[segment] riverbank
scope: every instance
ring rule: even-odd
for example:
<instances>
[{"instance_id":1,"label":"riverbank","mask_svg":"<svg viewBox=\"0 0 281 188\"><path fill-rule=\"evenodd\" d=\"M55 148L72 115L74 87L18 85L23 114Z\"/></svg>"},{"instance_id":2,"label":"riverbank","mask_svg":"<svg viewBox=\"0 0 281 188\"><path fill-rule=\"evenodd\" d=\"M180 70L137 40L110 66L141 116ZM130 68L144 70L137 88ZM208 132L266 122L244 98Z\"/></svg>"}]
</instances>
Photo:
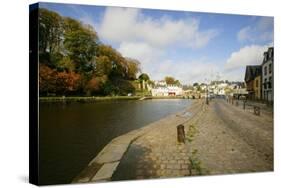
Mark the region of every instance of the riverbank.
<instances>
[{"instance_id":1,"label":"riverbank","mask_svg":"<svg viewBox=\"0 0 281 188\"><path fill-rule=\"evenodd\" d=\"M155 97L149 96L142 97L144 96L102 96L94 97L96 96L88 97L78 97L80 96L67 97L61 96L63 97L39 97L39 101L42 102L82 102L80 103L91 102L105 101L116 100L138 100L142 99L146 100L153 99L186 99L182 96L159 96Z\"/></svg>"},{"instance_id":2,"label":"riverbank","mask_svg":"<svg viewBox=\"0 0 281 188\"><path fill-rule=\"evenodd\" d=\"M207 106L204 100L195 100L190 108L183 111L166 117L147 126L116 138L111 141L88 166L85 170L74 179L73 183L127 180L159 178L165 178L189 176L255 172L273 171L273 114L268 112L264 113L264 109L259 116L254 115L252 107L248 107L244 110L241 105L232 105L221 99L213 99ZM177 143L177 125L184 124L186 137L185 143Z\"/></svg>"},{"instance_id":3,"label":"riverbank","mask_svg":"<svg viewBox=\"0 0 281 188\"><path fill-rule=\"evenodd\" d=\"M175 128L176 126L185 122L189 119L196 114L201 111L202 101L195 100L189 108L174 114L168 116L155 122L151 123L144 127L130 132L126 134L120 136L114 139L108 144L104 148L88 165L73 181L73 183L77 183L97 181L101 181L110 180L114 172L115 171L124 155L130 146L135 140L144 135L154 131L161 126L171 126Z\"/></svg>"},{"instance_id":4,"label":"riverbank","mask_svg":"<svg viewBox=\"0 0 281 188\"><path fill-rule=\"evenodd\" d=\"M186 140L185 144L178 144L176 141L177 136L176 131L176 126L172 124L163 124L136 139L130 146L120 162L111 179L112 181L159 178L167 178L189 176L226 174L273 171L273 114L267 113L262 109L262 113L258 116L253 114L253 108L248 107L244 110L242 105L232 105L221 99L214 99L207 105L203 105L200 111L183 124L186 131Z\"/></svg>"}]
</instances>

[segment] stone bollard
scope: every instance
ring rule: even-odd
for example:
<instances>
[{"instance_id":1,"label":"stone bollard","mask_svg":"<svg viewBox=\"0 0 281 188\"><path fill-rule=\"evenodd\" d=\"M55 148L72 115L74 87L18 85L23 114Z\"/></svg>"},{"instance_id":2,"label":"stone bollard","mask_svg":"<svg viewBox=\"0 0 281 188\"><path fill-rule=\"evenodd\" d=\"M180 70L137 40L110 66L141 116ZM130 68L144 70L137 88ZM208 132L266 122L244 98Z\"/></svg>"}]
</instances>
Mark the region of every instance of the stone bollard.
<instances>
[{"instance_id":1,"label":"stone bollard","mask_svg":"<svg viewBox=\"0 0 281 188\"><path fill-rule=\"evenodd\" d=\"M185 143L185 135L184 126L181 124L177 126L177 139L179 143Z\"/></svg>"},{"instance_id":2,"label":"stone bollard","mask_svg":"<svg viewBox=\"0 0 281 188\"><path fill-rule=\"evenodd\" d=\"M258 116L260 116L260 107L256 106L254 106L254 114Z\"/></svg>"}]
</instances>

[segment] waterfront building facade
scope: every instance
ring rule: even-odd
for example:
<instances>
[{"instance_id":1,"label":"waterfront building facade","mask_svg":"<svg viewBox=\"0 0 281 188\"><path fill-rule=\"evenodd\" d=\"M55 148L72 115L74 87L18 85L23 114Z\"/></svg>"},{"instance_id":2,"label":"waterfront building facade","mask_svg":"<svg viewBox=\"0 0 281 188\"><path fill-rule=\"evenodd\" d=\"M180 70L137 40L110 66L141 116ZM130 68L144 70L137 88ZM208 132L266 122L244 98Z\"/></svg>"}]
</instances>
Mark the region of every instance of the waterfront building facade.
<instances>
[{"instance_id":1,"label":"waterfront building facade","mask_svg":"<svg viewBox=\"0 0 281 188\"><path fill-rule=\"evenodd\" d=\"M265 52L264 53L264 58L262 64L262 99L268 102L273 102L274 98L274 94L273 96L274 90L274 70L273 72L274 64L274 49L275 48L271 47Z\"/></svg>"},{"instance_id":2,"label":"waterfront building facade","mask_svg":"<svg viewBox=\"0 0 281 188\"><path fill-rule=\"evenodd\" d=\"M153 96L183 96L183 92L184 94L182 87L177 85L169 85L164 81L157 81L156 80L155 85L151 90L152 97Z\"/></svg>"},{"instance_id":3,"label":"waterfront building facade","mask_svg":"<svg viewBox=\"0 0 281 188\"><path fill-rule=\"evenodd\" d=\"M261 89L261 81L260 83L262 71L262 66L258 65L250 65L246 67L245 79L244 79L246 83L246 89L248 93L248 98L256 100L261 99L260 97Z\"/></svg>"}]
</instances>

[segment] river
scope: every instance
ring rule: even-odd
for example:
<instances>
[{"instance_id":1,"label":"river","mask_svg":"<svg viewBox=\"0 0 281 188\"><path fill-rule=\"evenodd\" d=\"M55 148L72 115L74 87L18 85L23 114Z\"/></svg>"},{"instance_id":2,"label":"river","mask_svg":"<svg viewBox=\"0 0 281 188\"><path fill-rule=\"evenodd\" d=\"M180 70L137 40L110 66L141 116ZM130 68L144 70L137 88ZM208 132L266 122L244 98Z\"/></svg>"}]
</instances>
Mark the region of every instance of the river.
<instances>
[{"instance_id":1,"label":"river","mask_svg":"<svg viewBox=\"0 0 281 188\"><path fill-rule=\"evenodd\" d=\"M168 115L182 110L190 105L192 101L185 99L158 99L156 100L145 100L141 101L133 100L124 101L119 100L113 101L105 101L93 103L72 103L68 104L58 103L40 103L39 112L39 180L40 184L63 184L70 183L77 174L86 167L89 162L95 157L104 146L114 138L135 129L140 128L152 122L160 119Z\"/></svg>"}]
</instances>

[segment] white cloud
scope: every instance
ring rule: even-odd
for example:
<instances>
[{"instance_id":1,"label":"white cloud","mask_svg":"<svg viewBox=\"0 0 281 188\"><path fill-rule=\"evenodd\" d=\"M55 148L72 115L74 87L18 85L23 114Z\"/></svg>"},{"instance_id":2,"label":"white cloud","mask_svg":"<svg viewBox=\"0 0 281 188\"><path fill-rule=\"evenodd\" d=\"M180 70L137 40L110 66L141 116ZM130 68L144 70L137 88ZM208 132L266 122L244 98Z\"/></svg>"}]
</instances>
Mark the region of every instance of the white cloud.
<instances>
[{"instance_id":1,"label":"white cloud","mask_svg":"<svg viewBox=\"0 0 281 188\"><path fill-rule=\"evenodd\" d=\"M146 43L140 42L122 42L117 50L124 56L126 57L130 57L139 60L141 63L141 69L145 72L150 70L146 69L151 66L153 65L151 64L156 64L159 62L163 55L163 50L161 50L157 48L155 48Z\"/></svg>"},{"instance_id":2,"label":"white cloud","mask_svg":"<svg viewBox=\"0 0 281 188\"><path fill-rule=\"evenodd\" d=\"M246 46L240 49L239 51L233 52L227 60L225 65L225 69L228 70L236 69L239 68L244 67L247 65L258 65L262 63L263 56L263 52L266 51L266 50L268 46L252 45L250 46Z\"/></svg>"},{"instance_id":3,"label":"white cloud","mask_svg":"<svg viewBox=\"0 0 281 188\"><path fill-rule=\"evenodd\" d=\"M210 40L217 36L218 31L214 29L210 29L203 31L200 30L200 24L199 20L188 17L182 19L174 20L166 16L162 16L162 17L156 20L148 16L141 13L140 9L128 8L124 8L110 7L105 10L104 16L101 23L98 27L98 32L101 37L106 40L115 42L119 43L124 42L134 42L139 41L144 42L152 46L157 47L163 47L174 44L178 44L185 47L194 48L200 48L206 46Z\"/></svg>"},{"instance_id":4,"label":"white cloud","mask_svg":"<svg viewBox=\"0 0 281 188\"><path fill-rule=\"evenodd\" d=\"M237 37L238 41L243 42L270 42L274 40L274 28L273 17L261 17L254 24L244 27L239 31L238 30Z\"/></svg>"},{"instance_id":5,"label":"white cloud","mask_svg":"<svg viewBox=\"0 0 281 188\"><path fill-rule=\"evenodd\" d=\"M263 54L268 48L269 47L273 46L273 43L271 43L267 45L253 45L245 46L237 51L232 53L228 59L227 58L226 63L222 70L223 76L224 79L242 81L244 80L245 70L247 65L261 65L263 58Z\"/></svg>"},{"instance_id":6,"label":"white cloud","mask_svg":"<svg viewBox=\"0 0 281 188\"><path fill-rule=\"evenodd\" d=\"M163 51L157 48L153 48L153 47L145 43L135 42L137 43L129 43L125 42L120 44L120 48L117 50L125 56L129 56L130 57L135 58L142 62L141 65L142 71L148 73L153 80L160 80L167 76L172 76L180 81L185 84L189 83L190 84L194 82L205 82L205 79L209 79L213 78L214 74L219 71L219 67L216 63L208 62L204 58L194 61L180 60L182 61L175 60L171 57L167 57Z\"/></svg>"}]
</instances>

